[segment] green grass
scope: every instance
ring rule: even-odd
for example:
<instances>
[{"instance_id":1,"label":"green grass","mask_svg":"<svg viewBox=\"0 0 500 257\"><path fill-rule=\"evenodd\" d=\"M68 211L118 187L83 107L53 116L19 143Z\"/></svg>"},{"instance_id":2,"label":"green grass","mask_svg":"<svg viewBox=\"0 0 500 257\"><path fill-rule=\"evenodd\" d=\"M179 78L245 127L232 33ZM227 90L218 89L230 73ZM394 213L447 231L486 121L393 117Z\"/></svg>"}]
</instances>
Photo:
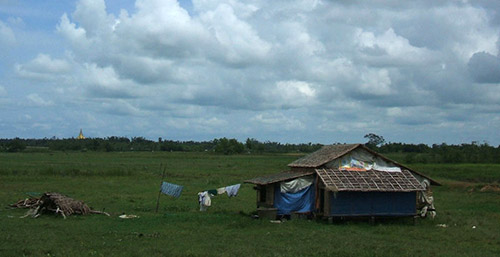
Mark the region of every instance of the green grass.
<instances>
[{"instance_id":1,"label":"green grass","mask_svg":"<svg viewBox=\"0 0 500 257\"><path fill-rule=\"evenodd\" d=\"M448 165L416 164L411 166L441 182L443 186L434 188L438 216L433 220L420 220L416 226L409 219L393 219L377 221L373 226L365 220L330 223L320 221L292 220L277 225L265 220L252 220L249 215L255 210L255 192L250 185L244 183L237 197L218 196L212 199L212 205L207 212L199 212L196 193L200 191L241 182L253 177L285 170L286 164L299 157L292 155L247 155L227 156L204 153L176 153L154 152L130 153L57 152L53 153L0 153L0 204L5 206L25 197L27 192L56 191L84 201L97 210L104 209L112 215L71 216L67 219L46 214L36 219L28 218L20 219L26 210L0 208L0 256L246 256L500 256L500 193L475 190L479 185L498 182L500 167L496 165ZM182 196L177 199L162 195L159 214L154 212L161 177L160 162L166 167L166 181L186 186ZM122 213L140 215L138 219L123 220L117 217ZM437 224L448 224L447 228L436 227Z\"/></svg>"},{"instance_id":2,"label":"green grass","mask_svg":"<svg viewBox=\"0 0 500 257\"><path fill-rule=\"evenodd\" d=\"M500 183L500 164L414 164L409 165L417 170L421 171L430 176L440 178L446 180L451 180L467 182L482 183Z\"/></svg>"}]
</instances>

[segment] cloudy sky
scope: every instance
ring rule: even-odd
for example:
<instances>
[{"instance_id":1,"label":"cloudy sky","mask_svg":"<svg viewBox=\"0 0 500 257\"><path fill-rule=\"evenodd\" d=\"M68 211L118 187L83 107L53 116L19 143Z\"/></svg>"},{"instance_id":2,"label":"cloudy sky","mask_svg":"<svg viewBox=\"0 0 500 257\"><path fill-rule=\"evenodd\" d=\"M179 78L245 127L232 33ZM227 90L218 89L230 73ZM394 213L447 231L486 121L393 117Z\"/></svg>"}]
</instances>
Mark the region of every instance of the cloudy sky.
<instances>
[{"instance_id":1,"label":"cloudy sky","mask_svg":"<svg viewBox=\"0 0 500 257\"><path fill-rule=\"evenodd\" d=\"M76 137L81 127L87 137L142 136L155 140L159 137L175 140L208 140L221 137L297 143L365 142L364 134L375 133L392 142L457 144L477 141L500 145L500 3L496 1L381 1L299 1L175 0L86 0L74 1L0 0L0 138Z\"/></svg>"}]
</instances>

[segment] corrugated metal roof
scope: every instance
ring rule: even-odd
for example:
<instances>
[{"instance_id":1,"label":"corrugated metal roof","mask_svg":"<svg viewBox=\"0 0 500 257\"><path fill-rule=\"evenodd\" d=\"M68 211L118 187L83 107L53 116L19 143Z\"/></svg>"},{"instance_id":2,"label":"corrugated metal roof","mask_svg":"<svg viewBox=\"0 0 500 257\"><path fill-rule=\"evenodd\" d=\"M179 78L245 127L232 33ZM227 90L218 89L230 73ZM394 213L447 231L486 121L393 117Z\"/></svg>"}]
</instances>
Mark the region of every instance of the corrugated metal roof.
<instances>
[{"instance_id":1,"label":"corrugated metal roof","mask_svg":"<svg viewBox=\"0 0 500 257\"><path fill-rule=\"evenodd\" d=\"M401 192L422 191L426 189L422 186L409 170L404 170L401 172L389 172L373 170L365 171L345 171L334 169L316 169L315 171L327 189L335 192L344 191L352 191L373 192L377 191L382 192Z\"/></svg>"},{"instance_id":2,"label":"corrugated metal roof","mask_svg":"<svg viewBox=\"0 0 500 257\"><path fill-rule=\"evenodd\" d=\"M315 172L312 170L304 172L302 171L286 171L269 175L246 180L243 182L259 185L265 185L297 178L305 176L314 174Z\"/></svg>"},{"instance_id":3,"label":"corrugated metal roof","mask_svg":"<svg viewBox=\"0 0 500 257\"><path fill-rule=\"evenodd\" d=\"M295 167L316 168L322 165L340 157L357 148L361 144L338 144L336 145L327 145L316 151L297 160L293 162L288 165L290 167Z\"/></svg>"}]
</instances>

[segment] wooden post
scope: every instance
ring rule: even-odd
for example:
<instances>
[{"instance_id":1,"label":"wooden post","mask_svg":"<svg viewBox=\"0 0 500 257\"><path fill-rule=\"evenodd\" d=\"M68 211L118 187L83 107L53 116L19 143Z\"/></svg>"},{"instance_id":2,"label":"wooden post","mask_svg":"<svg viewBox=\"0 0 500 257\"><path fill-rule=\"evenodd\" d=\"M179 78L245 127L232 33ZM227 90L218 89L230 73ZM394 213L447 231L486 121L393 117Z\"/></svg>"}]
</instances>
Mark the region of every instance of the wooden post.
<instances>
[{"instance_id":1,"label":"wooden post","mask_svg":"<svg viewBox=\"0 0 500 257\"><path fill-rule=\"evenodd\" d=\"M161 187L163 183L164 177L165 177L166 165L163 170L162 177L160 183L160 187L157 200L156 209L156 213L158 213L159 206L159 202L161 194ZM162 165L161 163L160 166L160 170L161 172Z\"/></svg>"}]
</instances>

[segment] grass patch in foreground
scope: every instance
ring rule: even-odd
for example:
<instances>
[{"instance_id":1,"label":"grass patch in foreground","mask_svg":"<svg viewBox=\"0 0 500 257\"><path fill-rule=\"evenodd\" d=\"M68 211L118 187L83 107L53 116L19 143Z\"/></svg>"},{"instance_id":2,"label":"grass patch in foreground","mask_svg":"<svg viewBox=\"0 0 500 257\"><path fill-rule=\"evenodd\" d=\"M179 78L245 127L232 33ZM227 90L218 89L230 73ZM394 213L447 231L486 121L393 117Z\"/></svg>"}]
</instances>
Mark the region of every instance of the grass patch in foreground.
<instances>
[{"instance_id":1,"label":"grass patch in foreground","mask_svg":"<svg viewBox=\"0 0 500 257\"><path fill-rule=\"evenodd\" d=\"M26 192L56 191L84 201L97 210L106 209L113 217L97 215L87 216L72 216L65 220L60 217L47 215L36 219L18 219L26 211L0 208L0 256L164 256L172 255L197 256L414 256L498 256L500 252L500 194L496 192L482 192L465 187L454 186L451 182L462 179L458 172L451 177L440 171L430 174L434 178L444 180L444 186L434 188L438 215L435 220L422 220L415 226L407 219L377 221L375 225L371 225L365 220L341 222L329 224L320 221L294 220L275 225L268 221L251 219L249 214L255 210L255 192L250 185L243 185L237 198L218 196L213 198L212 205L207 212L198 212L196 192L203 190L236 183L252 177L284 170L287 164L298 157L287 155L255 155L223 156L199 153L31 153L27 154L0 154L0 160L3 165L0 169L0 203L4 206L24 197ZM167 167L167 181L184 185L185 189L181 198L161 197L160 213L154 213L160 180L159 165L162 161ZM123 220L117 217L122 213L140 215L138 219ZM66 170L86 170L90 172L64 175ZM44 173L49 166L53 168L53 173ZM446 228L435 226L439 224L447 224ZM121 168L126 174L116 174ZM426 173L426 169L419 167L419 171Z\"/></svg>"}]
</instances>

